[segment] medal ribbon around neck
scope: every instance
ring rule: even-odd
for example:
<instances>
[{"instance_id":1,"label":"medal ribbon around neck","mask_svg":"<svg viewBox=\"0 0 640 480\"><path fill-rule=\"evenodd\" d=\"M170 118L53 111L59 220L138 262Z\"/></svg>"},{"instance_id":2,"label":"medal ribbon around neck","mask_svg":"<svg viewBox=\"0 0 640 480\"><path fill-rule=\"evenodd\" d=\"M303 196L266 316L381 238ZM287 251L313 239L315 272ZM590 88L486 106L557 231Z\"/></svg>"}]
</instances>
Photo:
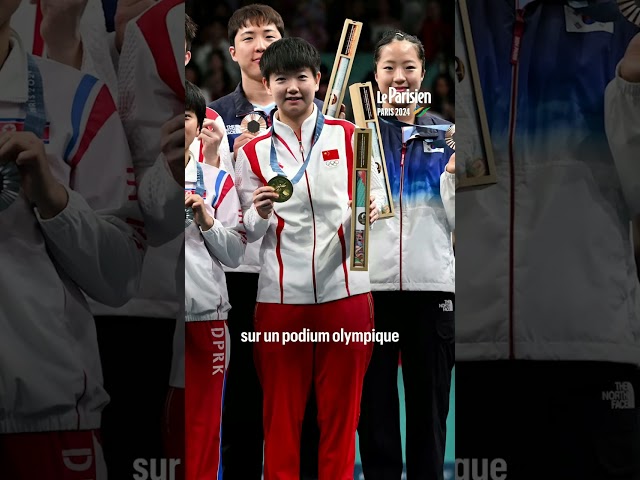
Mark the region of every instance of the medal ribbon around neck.
<instances>
[{"instance_id":1,"label":"medal ribbon around neck","mask_svg":"<svg viewBox=\"0 0 640 480\"><path fill-rule=\"evenodd\" d=\"M325 123L323 114L318 110L313 140L311 146L304 159L302 166L291 181L292 185L298 184L298 182L304 174L308 166L312 151L323 129ZM276 137L275 128L275 121L272 127L270 158L270 165L272 170L277 173L278 176L282 176L288 178L287 176L278 164L274 138Z\"/></svg>"},{"instance_id":2,"label":"medal ribbon around neck","mask_svg":"<svg viewBox=\"0 0 640 480\"><path fill-rule=\"evenodd\" d=\"M206 194L206 189L204 184L203 171L201 166L197 161L196 163L197 173L197 177L195 189L195 194L196 194L203 198ZM185 208L185 228L189 226L193 222L194 214L192 208L187 207L189 208ZM191 192L194 190L185 188L185 192ZM192 161L196 162L192 158L191 162Z\"/></svg>"},{"instance_id":3,"label":"medal ribbon around neck","mask_svg":"<svg viewBox=\"0 0 640 480\"><path fill-rule=\"evenodd\" d=\"M46 123L46 116L41 73L32 55L27 55L28 63L28 96L26 104L26 114L24 124L24 131L34 133L38 138L42 139L45 131ZM14 162L8 162L0 166L0 211L4 210L10 206L18 196L20 189L20 175L17 166Z\"/></svg>"}]
</instances>

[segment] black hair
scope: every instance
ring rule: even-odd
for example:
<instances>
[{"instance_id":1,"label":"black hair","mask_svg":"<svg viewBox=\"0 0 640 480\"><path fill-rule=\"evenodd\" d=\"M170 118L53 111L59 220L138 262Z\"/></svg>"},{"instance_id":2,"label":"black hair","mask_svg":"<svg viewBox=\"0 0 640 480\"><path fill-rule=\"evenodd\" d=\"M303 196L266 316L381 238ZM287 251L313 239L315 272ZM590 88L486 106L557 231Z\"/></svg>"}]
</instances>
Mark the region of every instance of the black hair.
<instances>
[{"instance_id":1,"label":"black hair","mask_svg":"<svg viewBox=\"0 0 640 480\"><path fill-rule=\"evenodd\" d=\"M235 46L235 38L239 30L252 24L258 27L265 26L271 24L275 25L281 36L284 37L284 23L280 14L270 6L261 4L252 4L243 7L235 11L228 22L228 38L230 46Z\"/></svg>"},{"instance_id":2,"label":"black hair","mask_svg":"<svg viewBox=\"0 0 640 480\"><path fill-rule=\"evenodd\" d=\"M312 70L314 76L320 71L321 61L320 55L317 49L304 39L298 37L282 38L268 46L262 56L260 62L260 69L263 77L269 80L271 74L283 74L292 73L302 69L309 68Z\"/></svg>"},{"instance_id":3,"label":"black hair","mask_svg":"<svg viewBox=\"0 0 640 480\"><path fill-rule=\"evenodd\" d=\"M380 57L380 52L383 47L389 44L393 41L407 41L413 44L416 48L418 56L422 64L422 73L426 73L426 58L424 48L422 44L418 38L414 36L398 30L391 31L388 31L384 33L376 45L374 51L374 70L377 69L377 65Z\"/></svg>"},{"instance_id":4,"label":"black hair","mask_svg":"<svg viewBox=\"0 0 640 480\"><path fill-rule=\"evenodd\" d=\"M190 16L187 14L185 14L185 32L186 50L190 52L192 45L197 33L197 26Z\"/></svg>"},{"instance_id":5,"label":"black hair","mask_svg":"<svg viewBox=\"0 0 640 480\"><path fill-rule=\"evenodd\" d=\"M195 113L198 123L198 129L202 128L206 113L206 101L200 89L190 82L185 80L185 112L188 111Z\"/></svg>"}]
</instances>

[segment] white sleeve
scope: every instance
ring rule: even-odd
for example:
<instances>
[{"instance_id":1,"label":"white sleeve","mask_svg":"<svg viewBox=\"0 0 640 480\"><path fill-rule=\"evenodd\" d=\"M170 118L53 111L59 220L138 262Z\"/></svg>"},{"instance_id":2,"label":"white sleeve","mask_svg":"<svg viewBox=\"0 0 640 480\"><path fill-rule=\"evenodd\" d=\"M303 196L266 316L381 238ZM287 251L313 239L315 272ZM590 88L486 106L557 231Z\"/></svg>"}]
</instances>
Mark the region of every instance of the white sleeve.
<instances>
[{"instance_id":1,"label":"white sleeve","mask_svg":"<svg viewBox=\"0 0 640 480\"><path fill-rule=\"evenodd\" d=\"M455 231L455 198L456 176L457 175L449 173L445 170L440 177L440 193L451 232Z\"/></svg>"},{"instance_id":2,"label":"white sleeve","mask_svg":"<svg viewBox=\"0 0 640 480\"><path fill-rule=\"evenodd\" d=\"M158 92L163 83L158 77L152 55L135 21L131 21L127 26L119 63L118 79L119 83L119 109L131 150L136 177L139 187L139 200L149 235L150 244L154 246L162 245L184 232L183 210L184 194L183 188L172 176L165 157L161 152L161 128L175 113L167 112L168 101Z\"/></svg>"},{"instance_id":3,"label":"white sleeve","mask_svg":"<svg viewBox=\"0 0 640 480\"><path fill-rule=\"evenodd\" d=\"M264 185L253 171L244 151L244 147L238 150L236 162L235 183L243 214L244 227L246 232L248 242L252 243L258 240L264 236L268 229L272 215L267 219L263 219L258 213L253 203L253 194L255 190Z\"/></svg>"},{"instance_id":4,"label":"white sleeve","mask_svg":"<svg viewBox=\"0 0 640 480\"><path fill-rule=\"evenodd\" d=\"M640 156L637 152L640 152L640 83L631 83L621 78L619 73L620 65L618 64L615 77L608 85L605 94L605 127L609 144L620 179L625 197L633 215L640 214Z\"/></svg>"},{"instance_id":5,"label":"white sleeve","mask_svg":"<svg viewBox=\"0 0 640 480\"><path fill-rule=\"evenodd\" d=\"M231 175L227 174L222 189L222 198L216 202L213 214L214 224L209 230L201 232L208 250L224 265L231 268L237 268L241 263L244 255L246 242L244 235L241 207Z\"/></svg>"},{"instance_id":6,"label":"white sleeve","mask_svg":"<svg viewBox=\"0 0 640 480\"><path fill-rule=\"evenodd\" d=\"M60 266L85 293L100 303L115 307L123 305L138 292L143 258L146 245L143 221L136 198L136 190L126 138L113 101L105 85L98 83L95 88L100 91L88 111L84 125L75 143L69 145L66 161L72 167L68 203L64 210L53 218L44 220L36 213L49 249ZM102 115L106 111L112 111L105 120Z\"/></svg>"}]
</instances>

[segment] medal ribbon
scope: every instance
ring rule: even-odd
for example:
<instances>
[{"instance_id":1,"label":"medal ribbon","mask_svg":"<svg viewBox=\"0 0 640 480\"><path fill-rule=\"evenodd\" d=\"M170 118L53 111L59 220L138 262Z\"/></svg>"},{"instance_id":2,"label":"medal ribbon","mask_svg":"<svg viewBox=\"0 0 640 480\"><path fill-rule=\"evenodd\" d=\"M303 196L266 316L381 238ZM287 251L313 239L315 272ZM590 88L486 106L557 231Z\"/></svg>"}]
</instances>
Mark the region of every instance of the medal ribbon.
<instances>
[{"instance_id":1,"label":"medal ribbon","mask_svg":"<svg viewBox=\"0 0 640 480\"><path fill-rule=\"evenodd\" d=\"M314 137L309 152L308 151L301 167L291 181L292 185L295 185L300 180L307 168L311 157L311 153L321 133L324 126L324 115L318 110L316 125L315 124ZM270 158L270 165L273 171L279 175L288 178L287 176L278 164L275 146L275 122L272 127Z\"/></svg>"},{"instance_id":2,"label":"medal ribbon","mask_svg":"<svg viewBox=\"0 0 640 480\"><path fill-rule=\"evenodd\" d=\"M32 55L27 55L28 61L28 97L26 105L26 114L24 126L24 131L28 131L33 133L39 138L43 139L46 123L46 116L44 102L44 97L41 74Z\"/></svg>"},{"instance_id":3,"label":"medal ribbon","mask_svg":"<svg viewBox=\"0 0 640 480\"><path fill-rule=\"evenodd\" d=\"M202 167L199 162L195 162L197 170L197 177L195 189L189 189L185 188L185 192L194 193L198 195L203 198L205 198L206 192L206 188L204 184L203 173Z\"/></svg>"}]
</instances>

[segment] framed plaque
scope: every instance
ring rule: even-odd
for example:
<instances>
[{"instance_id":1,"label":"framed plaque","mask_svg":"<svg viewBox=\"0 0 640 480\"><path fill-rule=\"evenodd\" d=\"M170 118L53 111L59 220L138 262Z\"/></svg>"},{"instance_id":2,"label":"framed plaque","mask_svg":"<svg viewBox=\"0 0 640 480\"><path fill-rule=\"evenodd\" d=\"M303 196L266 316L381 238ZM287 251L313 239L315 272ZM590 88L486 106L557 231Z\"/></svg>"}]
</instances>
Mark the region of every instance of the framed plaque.
<instances>
[{"instance_id":1,"label":"framed plaque","mask_svg":"<svg viewBox=\"0 0 640 480\"><path fill-rule=\"evenodd\" d=\"M355 122L358 127L371 129L372 133L372 151L374 167L381 177L381 182L385 190L385 205L380 212L379 219L393 217L395 213L389 180L376 109L376 104L371 82L353 84L349 88L350 95Z\"/></svg>"},{"instance_id":2,"label":"framed plaque","mask_svg":"<svg viewBox=\"0 0 640 480\"><path fill-rule=\"evenodd\" d=\"M337 118L340 113L340 107L342 104L347 87L348 80L355 56L358 43L363 24L346 18L342 33L327 90L322 112L325 115Z\"/></svg>"},{"instance_id":3,"label":"framed plaque","mask_svg":"<svg viewBox=\"0 0 640 480\"><path fill-rule=\"evenodd\" d=\"M475 50L472 35L467 4L467 0L456 0L455 38L456 84L455 90L456 124L459 135L455 138L456 152L460 154L457 159L456 166L457 188L462 188L483 185L495 184L497 180L493 150L488 127L485 107L482 94Z\"/></svg>"},{"instance_id":4,"label":"framed plaque","mask_svg":"<svg viewBox=\"0 0 640 480\"><path fill-rule=\"evenodd\" d=\"M372 149L372 131L368 128L356 128L354 134L354 161L351 190L352 194L351 242L350 271L368 271L368 248L370 227L369 223L370 205L370 180Z\"/></svg>"}]
</instances>

